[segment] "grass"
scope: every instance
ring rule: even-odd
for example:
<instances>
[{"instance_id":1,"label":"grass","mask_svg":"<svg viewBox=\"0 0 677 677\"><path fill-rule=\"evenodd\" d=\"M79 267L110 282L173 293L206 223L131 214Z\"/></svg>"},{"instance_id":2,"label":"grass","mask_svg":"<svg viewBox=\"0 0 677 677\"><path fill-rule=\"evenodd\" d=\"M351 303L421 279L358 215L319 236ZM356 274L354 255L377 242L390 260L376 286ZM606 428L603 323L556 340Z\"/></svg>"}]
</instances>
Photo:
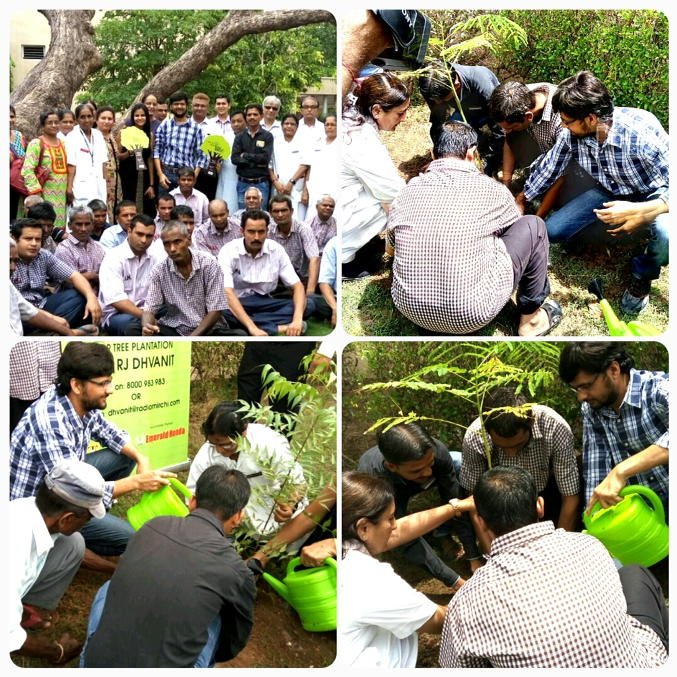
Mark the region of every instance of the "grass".
<instances>
[{"instance_id":1,"label":"grass","mask_svg":"<svg viewBox=\"0 0 677 677\"><path fill-rule=\"evenodd\" d=\"M564 316L559 326L551 332L551 336L590 336L607 335L608 331L600 306L595 297L586 290L589 282L596 277L601 279L605 295L621 320L627 321L635 318L620 315L619 302L630 276L630 261L635 250L641 243L635 241L607 249L599 242L577 257L568 255L560 245L551 245L549 275L552 297L562 305ZM393 305L390 293L390 271L384 270L381 274L342 283L342 305L343 325L347 333L357 336L411 336L426 335L425 331L404 318ZM418 174L420 169L430 159L430 139L428 133L428 112L425 105L410 109L408 116L395 132L384 134L384 140L401 174L407 179ZM663 331L667 330L668 322L669 290L668 269L664 268L660 277L652 286L650 304L637 318ZM515 336L516 310L513 304L508 304L495 320L475 334L485 336Z\"/></svg>"}]
</instances>

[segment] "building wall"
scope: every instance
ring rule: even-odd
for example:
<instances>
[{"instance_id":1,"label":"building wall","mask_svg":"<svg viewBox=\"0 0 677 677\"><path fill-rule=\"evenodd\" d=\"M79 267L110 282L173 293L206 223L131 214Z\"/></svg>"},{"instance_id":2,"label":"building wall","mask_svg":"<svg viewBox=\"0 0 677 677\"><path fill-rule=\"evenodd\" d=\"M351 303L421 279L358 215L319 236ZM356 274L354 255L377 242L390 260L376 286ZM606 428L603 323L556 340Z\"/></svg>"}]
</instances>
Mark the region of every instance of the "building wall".
<instances>
[{"instance_id":1,"label":"building wall","mask_svg":"<svg viewBox=\"0 0 677 677\"><path fill-rule=\"evenodd\" d=\"M46 18L35 10L12 12L10 23L10 56L14 64L13 75L13 86L16 88L34 66L38 64L39 60L23 59L23 45L42 45L46 54L49 45L51 32Z\"/></svg>"}]
</instances>

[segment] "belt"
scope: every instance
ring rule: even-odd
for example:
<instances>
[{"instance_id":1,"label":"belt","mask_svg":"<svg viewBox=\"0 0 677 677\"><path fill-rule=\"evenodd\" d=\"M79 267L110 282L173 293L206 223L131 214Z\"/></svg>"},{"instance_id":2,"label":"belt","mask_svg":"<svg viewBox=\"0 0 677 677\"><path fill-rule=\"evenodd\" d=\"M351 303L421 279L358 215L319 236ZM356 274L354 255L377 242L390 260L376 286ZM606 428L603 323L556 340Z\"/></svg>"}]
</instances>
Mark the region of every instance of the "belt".
<instances>
[{"instance_id":1,"label":"belt","mask_svg":"<svg viewBox=\"0 0 677 677\"><path fill-rule=\"evenodd\" d=\"M269 177L254 178L256 179L240 177L239 175L238 180L239 180L246 183L252 183L250 184L265 182L269 181Z\"/></svg>"},{"instance_id":2,"label":"belt","mask_svg":"<svg viewBox=\"0 0 677 677\"><path fill-rule=\"evenodd\" d=\"M181 168L186 165L173 165L165 163L161 163L161 166L168 169L177 170Z\"/></svg>"}]
</instances>

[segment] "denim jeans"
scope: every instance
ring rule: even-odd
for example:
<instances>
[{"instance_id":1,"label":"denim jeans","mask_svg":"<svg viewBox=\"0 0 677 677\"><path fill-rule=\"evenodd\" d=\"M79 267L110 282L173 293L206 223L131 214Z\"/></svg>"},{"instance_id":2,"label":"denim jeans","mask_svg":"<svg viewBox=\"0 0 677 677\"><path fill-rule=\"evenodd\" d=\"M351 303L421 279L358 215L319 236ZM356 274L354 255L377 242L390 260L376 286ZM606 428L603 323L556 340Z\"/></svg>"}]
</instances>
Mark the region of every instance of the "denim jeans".
<instances>
[{"instance_id":1,"label":"denim jeans","mask_svg":"<svg viewBox=\"0 0 677 677\"><path fill-rule=\"evenodd\" d=\"M262 180L256 183L246 182L238 178L237 185L238 209L244 209L246 205L244 200L245 192L250 188L258 188L262 194L262 204L261 208L264 210L268 210L268 203L270 192L270 184L268 180Z\"/></svg>"}]
</instances>

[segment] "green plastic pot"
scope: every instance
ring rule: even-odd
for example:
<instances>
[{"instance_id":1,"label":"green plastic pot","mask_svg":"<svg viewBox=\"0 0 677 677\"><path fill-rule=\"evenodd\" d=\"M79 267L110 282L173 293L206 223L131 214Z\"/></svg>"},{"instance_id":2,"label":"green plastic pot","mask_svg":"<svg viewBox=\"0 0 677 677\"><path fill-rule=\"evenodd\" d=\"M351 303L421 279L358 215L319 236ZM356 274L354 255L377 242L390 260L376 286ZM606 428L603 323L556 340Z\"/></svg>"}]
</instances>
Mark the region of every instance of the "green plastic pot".
<instances>
[{"instance_id":1,"label":"green plastic pot","mask_svg":"<svg viewBox=\"0 0 677 677\"><path fill-rule=\"evenodd\" d=\"M187 515L189 510L184 500L175 492L178 492L188 499L193 495L177 478L169 478L169 484L156 491L144 493L138 503L127 510L127 518L132 527L138 531L145 522L159 516L178 516L183 517Z\"/></svg>"},{"instance_id":2,"label":"green plastic pot","mask_svg":"<svg viewBox=\"0 0 677 677\"><path fill-rule=\"evenodd\" d=\"M327 558L322 566L297 571L296 567L300 566L300 558L296 557L289 562L285 578L281 581L269 574L264 572L263 577L279 595L293 607L299 616L303 627L306 631L315 632L336 630L336 605L337 571L336 561L332 558Z\"/></svg>"},{"instance_id":3,"label":"green plastic pot","mask_svg":"<svg viewBox=\"0 0 677 677\"><path fill-rule=\"evenodd\" d=\"M631 485L623 488L618 494L623 498L619 503L604 509L596 502L590 514L584 513L583 521L586 528L583 532L594 536L603 543L611 555L619 560L623 565L634 564L650 566L664 559L669 554L669 528L666 524L663 504L654 491L642 485Z\"/></svg>"}]
</instances>

